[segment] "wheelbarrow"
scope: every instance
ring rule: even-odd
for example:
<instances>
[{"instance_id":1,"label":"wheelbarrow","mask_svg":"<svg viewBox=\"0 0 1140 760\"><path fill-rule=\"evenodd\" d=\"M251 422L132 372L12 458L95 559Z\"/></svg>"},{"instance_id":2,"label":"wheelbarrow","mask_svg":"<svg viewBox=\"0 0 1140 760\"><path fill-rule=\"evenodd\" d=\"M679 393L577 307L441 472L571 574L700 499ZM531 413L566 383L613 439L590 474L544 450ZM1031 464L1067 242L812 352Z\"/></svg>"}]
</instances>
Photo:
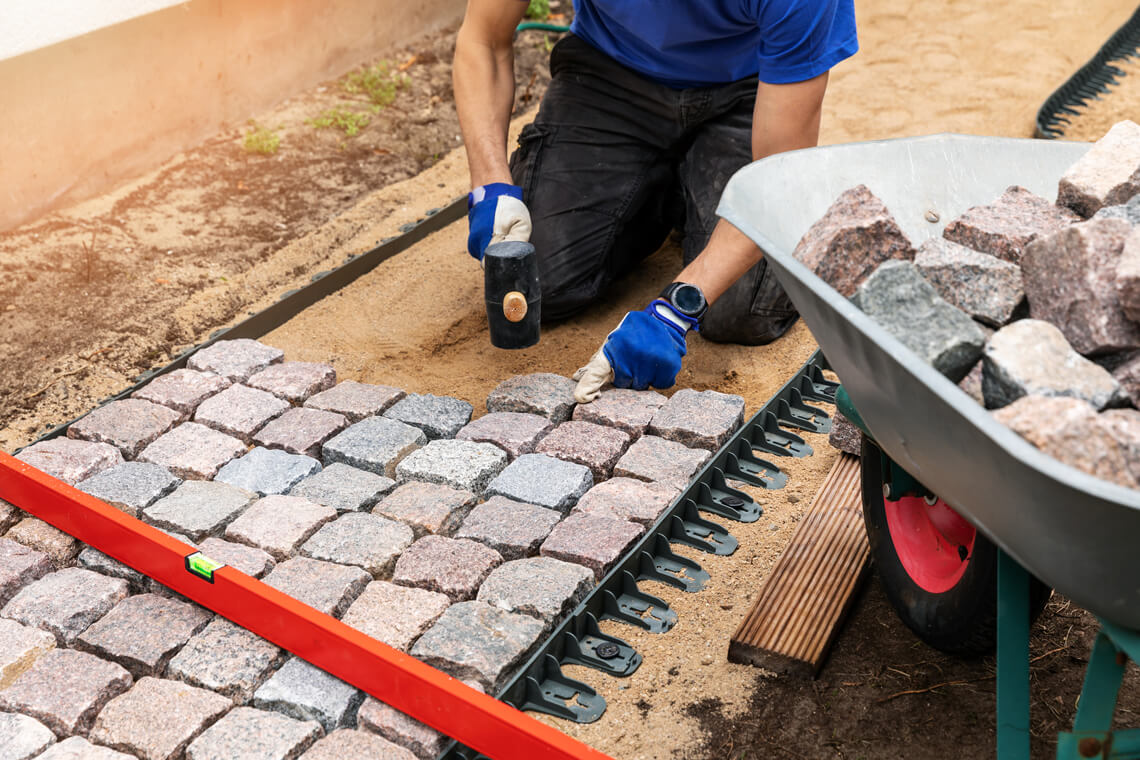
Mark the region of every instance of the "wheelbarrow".
<instances>
[{"instance_id":1,"label":"wheelbarrow","mask_svg":"<svg viewBox=\"0 0 1140 760\"><path fill-rule=\"evenodd\" d=\"M1140 730L1110 731L1124 662L1140 655L1140 493L1090 476L1048 456L1002 425L955 384L928 365L793 257L795 245L842 191L862 183L881 199L916 246L942 233L943 226L970 207L991 202L1013 183L1052 199L1060 177L1090 146L1086 144L954 135L950 134L814 148L777 155L751 164L733 175L717 212L758 244L842 383L849 417L865 431L862 464L865 523L887 596L906 623L932 645L953 652L997 646L997 750L1002 759L1029 757L1028 631L1032 615L1039 611L1052 587L1099 617L1102 626L1091 657L1073 730L1059 735L1057 757L1140 757Z\"/></svg>"}]
</instances>

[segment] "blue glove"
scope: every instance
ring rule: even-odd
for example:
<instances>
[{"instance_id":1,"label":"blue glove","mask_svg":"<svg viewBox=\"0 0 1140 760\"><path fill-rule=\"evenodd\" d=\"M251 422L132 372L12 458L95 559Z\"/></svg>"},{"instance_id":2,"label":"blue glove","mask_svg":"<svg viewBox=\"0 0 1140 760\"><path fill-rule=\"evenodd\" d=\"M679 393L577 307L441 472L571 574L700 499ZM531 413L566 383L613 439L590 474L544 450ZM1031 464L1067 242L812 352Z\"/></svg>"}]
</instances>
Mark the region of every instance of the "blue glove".
<instances>
[{"instance_id":1,"label":"blue glove","mask_svg":"<svg viewBox=\"0 0 1140 760\"><path fill-rule=\"evenodd\" d=\"M529 242L531 223L529 212L522 199L521 187L505 183L492 183L475 188L468 196L468 215L469 225L468 252L477 260L482 261L485 250L489 244L506 240Z\"/></svg>"}]
</instances>

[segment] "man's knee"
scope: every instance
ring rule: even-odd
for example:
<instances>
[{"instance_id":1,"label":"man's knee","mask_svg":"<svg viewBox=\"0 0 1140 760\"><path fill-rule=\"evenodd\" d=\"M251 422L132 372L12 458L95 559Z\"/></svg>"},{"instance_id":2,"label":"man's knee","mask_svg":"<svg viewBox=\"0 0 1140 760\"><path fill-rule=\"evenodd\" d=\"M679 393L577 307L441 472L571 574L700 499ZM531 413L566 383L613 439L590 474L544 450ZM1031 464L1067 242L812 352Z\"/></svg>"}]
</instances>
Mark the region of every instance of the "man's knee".
<instances>
[{"instance_id":1,"label":"man's knee","mask_svg":"<svg viewBox=\"0 0 1140 760\"><path fill-rule=\"evenodd\" d=\"M771 272L767 270L766 262L761 261L737 281L712 305L702 321L700 333L702 337L713 342L749 345L761 345L774 341L785 333L795 321L798 315L790 301Z\"/></svg>"}]
</instances>

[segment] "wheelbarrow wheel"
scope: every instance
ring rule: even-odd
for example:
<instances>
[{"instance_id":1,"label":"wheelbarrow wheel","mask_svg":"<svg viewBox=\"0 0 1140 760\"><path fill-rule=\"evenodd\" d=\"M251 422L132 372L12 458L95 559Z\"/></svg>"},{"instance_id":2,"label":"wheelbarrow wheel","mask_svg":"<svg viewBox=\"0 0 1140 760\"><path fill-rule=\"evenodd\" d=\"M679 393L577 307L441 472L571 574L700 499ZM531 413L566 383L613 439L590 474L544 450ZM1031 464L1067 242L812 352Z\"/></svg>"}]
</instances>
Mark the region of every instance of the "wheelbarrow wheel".
<instances>
[{"instance_id":1,"label":"wheelbarrow wheel","mask_svg":"<svg viewBox=\"0 0 1140 760\"><path fill-rule=\"evenodd\" d=\"M966 656L990 654L995 650L997 617L997 547L938 497L904 496L896 500L887 499L889 472L884 466L887 460L877 445L863 437L861 468L864 517L870 547L885 593L903 622L928 644L947 653ZM1030 577L1030 609L1031 621L1041 613L1052 590L1035 578Z\"/></svg>"}]
</instances>

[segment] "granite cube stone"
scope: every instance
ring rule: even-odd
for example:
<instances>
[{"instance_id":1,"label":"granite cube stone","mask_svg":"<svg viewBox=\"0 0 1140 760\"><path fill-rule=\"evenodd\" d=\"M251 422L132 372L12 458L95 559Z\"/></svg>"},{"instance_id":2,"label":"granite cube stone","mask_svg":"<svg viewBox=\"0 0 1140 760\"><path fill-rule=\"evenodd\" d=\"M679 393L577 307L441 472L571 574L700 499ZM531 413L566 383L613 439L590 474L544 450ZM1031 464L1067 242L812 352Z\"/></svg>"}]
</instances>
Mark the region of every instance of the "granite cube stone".
<instances>
[{"instance_id":1,"label":"granite cube stone","mask_svg":"<svg viewBox=\"0 0 1140 760\"><path fill-rule=\"evenodd\" d=\"M504 559L513 560L536 554L541 543L562 516L559 512L539 506L519 502L500 496L495 496L471 510L455 534L456 538L477 541L497 551Z\"/></svg>"},{"instance_id":2,"label":"granite cube stone","mask_svg":"<svg viewBox=\"0 0 1140 760\"><path fill-rule=\"evenodd\" d=\"M130 674L122 667L89 654L68 649L53 649L42 656L8 688L0 692L0 710L22 713L42 722L57 735L87 734L97 714L109 700L129 688L132 680Z\"/></svg>"},{"instance_id":3,"label":"granite cube stone","mask_svg":"<svg viewBox=\"0 0 1140 760\"><path fill-rule=\"evenodd\" d=\"M347 758L369 758L377 760L416 760L416 756L406 749L396 745L379 736L358 730L343 728L334 731L318 741L315 745L301 756L300 760L343 760Z\"/></svg>"},{"instance_id":4,"label":"granite cube stone","mask_svg":"<svg viewBox=\"0 0 1140 760\"><path fill-rule=\"evenodd\" d=\"M664 395L650 390L637 390L618 388L612 388L601 392L597 398L588 404L580 404L575 407L572 417L574 420L610 426L625 431L634 439L645 433L654 415L668 400Z\"/></svg>"},{"instance_id":5,"label":"granite cube stone","mask_svg":"<svg viewBox=\"0 0 1140 760\"><path fill-rule=\"evenodd\" d=\"M0 605L4 605L26 585L50 573L53 569L52 561L48 555L9 538L0 538Z\"/></svg>"},{"instance_id":6,"label":"granite cube stone","mask_svg":"<svg viewBox=\"0 0 1140 760\"><path fill-rule=\"evenodd\" d=\"M270 422L254 435L253 442L268 448L281 449L294 454L301 454L316 458L320 457L322 444L334 435L348 426L348 420L343 415L315 409L301 408L293 408Z\"/></svg>"},{"instance_id":7,"label":"granite cube stone","mask_svg":"<svg viewBox=\"0 0 1140 760\"><path fill-rule=\"evenodd\" d=\"M551 373L535 373L512 377L498 385L489 395L486 403L488 412L513 412L534 414L547 418L556 424L569 420L576 402L573 394L576 384L573 380Z\"/></svg>"},{"instance_id":8,"label":"granite cube stone","mask_svg":"<svg viewBox=\"0 0 1140 760\"><path fill-rule=\"evenodd\" d=\"M862 448L862 432L836 409L832 417L833 425L829 435L829 444L839 450L855 456L860 456Z\"/></svg>"},{"instance_id":9,"label":"granite cube stone","mask_svg":"<svg viewBox=\"0 0 1140 760\"><path fill-rule=\"evenodd\" d=\"M691 480L712 457L712 453L704 449L695 449L652 435L646 435L634 442L614 467L614 477L628 477L653 482L661 482L681 490L687 487Z\"/></svg>"},{"instance_id":10,"label":"granite cube stone","mask_svg":"<svg viewBox=\"0 0 1140 760\"><path fill-rule=\"evenodd\" d=\"M593 484L593 477L589 468L583 465L565 461L543 454L523 454L506 467L488 486L485 492L486 496L500 495L507 498L565 512L569 510Z\"/></svg>"},{"instance_id":11,"label":"granite cube stone","mask_svg":"<svg viewBox=\"0 0 1140 760\"><path fill-rule=\"evenodd\" d=\"M127 581L131 592L136 593L147 591L156 582L152 579L123 563L91 547L86 547L78 554L77 563L79 567L111 577Z\"/></svg>"},{"instance_id":12,"label":"granite cube stone","mask_svg":"<svg viewBox=\"0 0 1140 760\"><path fill-rule=\"evenodd\" d=\"M508 464L507 454L493 444L454 440L432 440L424 447L412 452L397 465L396 472L399 481L414 480L435 483L478 494L482 492L490 481Z\"/></svg>"},{"instance_id":13,"label":"granite cube stone","mask_svg":"<svg viewBox=\"0 0 1140 760\"><path fill-rule=\"evenodd\" d=\"M232 385L232 380L210 372L204 372L183 368L161 375L131 394L132 398L140 399L168 407L187 416L191 415L203 401Z\"/></svg>"},{"instance_id":14,"label":"granite cube stone","mask_svg":"<svg viewBox=\"0 0 1140 760\"><path fill-rule=\"evenodd\" d=\"M251 376L272 364L283 361L284 352L251 339L237 339L217 342L194 353L186 363L189 369L214 373L235 382L243 382Z\"/></svg>"},{"instance_id":15,"label":"granite cube stone","mask_svg":"<svg viewBox=\"0 0 1140 760\"><path fill-rule=\"evenodd\" d=\"M405 586L378 580L370 583L342 617L343 622L373 638L406 653L414 641L438 619L452 602L446 594Z\"/></svg>"},{"instance_id":16,"label":"granite cube stone","mask_svg":"<svg viewBox=\"0 0 1140 760\"><path fill-rule=\"evenodd\" d=\"M246 452L246 445L239 439L194 422L187 422L176 427L149 444L138 456L138 460L164 466L180 478L187 479L208 480L214 477L223 465Z\"/></svg>"},{"instance_id":17,"label":"granite cube stone","mask_svg":"<svg viewBox=\"0 0 1140 760\"><path fill-rule=\"evenodd\" d=\"M1011 186L993 204L973 207L947 225L942 232L944 238L981 252L990 254L1014 264L1020 264L1025 249L1036 238L1050 235L1080 220L1078 216L1068 209L1059 207L1019 186Z\"/></svg>"},{"instance_id":18,"label":"granite cube stone","mask_svg":"<svg viewBox=\"0 0 1140 760\"><path fill-rule=\"evenodd\" d=\"M262 581L267 584L324 613L339 617L358 596L372 579L370 575L362 569L304 557L297 557L278 564Z\"/></svg>"},{"instance_id":19,"label":"granite cube stone","mask_svg":"<svg viewBox=\"0 0 1140 760\"><path fill-rule=\"evenodd\" d=\"M982 253L942 238L933 238L925 241L919 248L913 263L944 300L963 311L972 318L990 326L999 327L1010 322L1025 299L1021 270L1017 265L988 254Z\"/></svg>"},{"instance_id":20,"label":"granite cube stone","mask_svg":"<svg viewBox=\"0 0 1140 760\"><path fill-rule=\"evenodd\" d=\"M73 736L53 745L45 752L37 757L36 760L137 760L134 756L119 752L109 748L93 744L83 737Z\"/></svg>"},{"instance_id":21,"label":"granite cube stone","mask_svg":"<svg viewBox=\"0 0 1140 760\"><path fill-rule=\"evenodd\" d=\"M210 558L232 567L252 577L259 578L272 569L275 565L275 561L270 554L261 549L243 544L231 542L218 538L211 537L204 540L199 546L200 551L205 555Z\"/></svg>"},{"instance_id":22,"label":"granite cube stone","mask_svg":"<svg viewBox=\"0 0 1140 760\"><path fill-rule=\"evenodd\" d=\"M38 658L57 646L55 637L49 632L21 624L13 620L0 619L0 690L8 688L19 676L30 668Z\"/></svg>"},{"instance_id":23,"label":"granite cube stone","mask_svg":"<svg viewBox=\"0 0 1140 760\"><path fill-rule=\"evenodd\" d=\"M544 454L588 467L596 482L610 477L614 465L630 444L631 439L629 434L619 429L589 422L571 420L562 423L549 433L536 447L536 453Z\"/></svg>"},{"instance_id":24,"label":"granite cube stone","mask_svg":"<svg viewBox=\"0 0 1140 760\"><path fill-rule=\"evenodd\" d=\"M8 760L31 760L55 742L55 737L51 730L35 719L24 715L9 713L0 713L0 756Z\"/></svg>"},{"instance_id":25,"label":"granite cube stone","mask_svg":"<svg viewBox=\"0 0 1140 760\"><path fill-rule=\"evenodd\" d=\"M186 535L196 542L221 530L244 511L257 498L254 493L222 483L197 481L186 481L172 493L156 502L144 511L145 519L158 527Z\"/></svg>"},{"instance_id":26,"label":"granite cube stone","mask_svg":"<svg viewBox=\"0 0 1140 760\"><path fill-rule=\"evenodd\" d=\"M548 557L534 557L507 562L493 570L480 587L476 599L506 611L525 614L540 620L549 628L581 602L595 585L595 576L590 568Z\"/></svg>"},{"instance_id":27,"label":"granite cube stone","mask_svg":"<svg viewBox=\"0 0 1140 760\"><path fill-rule=\"evenodd\" d=\"M233 385L202 403L195 412L194 421L235 437L248 444L252 443L254 434L271 421L291 409L289 403L267 392L242 385Z\"/></svg>"},{"instance_id":28,"label":"granite cube stone","mask_svg":"<svg viewBox=\"0 0 1140 760\"><path fill-rule=\"evenodd\" d=\"M137 679L147 675L161 674L170 659L193 635L206 626L214 614L196 605L151 593L128 596L76 638L75 647L122 665Z\"/></svg>"},{"instance_id":29,"label":"granite cube stone","mask_svg":"<svg viewBox=\"0 0 1140 760\"><path fill-rule=\"evenodd\" d=\"M324 734L320 724L314 721L300 721L280 714L247 707L237 707L226 714L190 743L186 750L185 760L292 760Z\"/></svg>"},{"instance_id":30,"label":"granite cube stone","mask_svg":"<svg viewBox=\"0 0 1140 760\"><path fill-rule=\"evenodd\" d=\"M398 556L415 540L413 530L408 526L377 515L364 513L348 513L323 526L301 546L300 553L311 558L360 567L376 578L389 577Z\"/></svg>"},{"instance_id":31,"label":"granite cube stone","mask_svg":"<svg viewBox=\"0 0 1140 760\"><path fill-rule=\"evenodd\" d=\"M336 510L296 496L271 495L256 501L228 526L224 534L227 539L263 549L279 561L289 557L324 524L336 517Z\"/></svg>"},{"instance_id":32,"label":"granite cube stone","mask_svg":"<svg viewBox=\"0 0 1140 760\"><path fill-rule=\"evenodd\" d=\"M133 458L147 445L185 419L186 415L167 407L139 399L127 399L111 402L92 411L68 427L67 434L70 438L106 443L116 446L127 460Z\"/></svg>"},{"instance_id":33,"label":"granite cube stone","mask_svg":"<svg viewBox=\"0 0 1140 760\"><path fill-rule=\"evenodd\" d=\"M455 530L476 503L475 494L439 484L409 481L400 485L387 496L380 500L373 509L372 513L410 526L417 538L427 534L450 534Z\"/></svg>"},{"instance_id":34,"label":"granite cube stone","mask_svg":"<svg viewBox=\"0 0 1140 760\"><path fill-rule=\"evenodd\" d=\"M438 757L450 740L447 736L435 730L371 696L367 696L358 711L357 724L361 730L371 732L396 745L420 760L433 760ZM464 682L483 693L482 687L474 681Z\"/></svg>"},{"instance_id":35,"label":"granite cube stone","mask_svg":"<svg viewBox=\"0 0 1140 760\"><path fill-rule=\"evenodd\" d=\"M155 678L147 676L136 682L129 690L113 699L100 711L90 735L91 740L118 750L135 754L144 760L175 760L181 757L186 746L208 726L231 707L230 700L212 692L177 681Z\"/></svg>"},{"instance_id":36,"label":"granite cube stone","mask_svg":"<svg viewBox=\"0 0 1140 760\"><path fill-rule=\"evenodd\" d=\"M70 565L80 551L81 545L79 541L69 534L36 517L25 517L6 532L6 537L47 555L55 565L61 567Z\"/></svg>"},{"instance_id":37,"label":"granite cube stone","mask_svg":"<svg viewBox=\"0 0 1140 760\"><path fill-rule=\"evenodd\" d=\"M395 480L338 462L329 465L320 472L305 479L290 491L290 495L299 496L333 508L340 512L364 511L374 506L381 497L395 486Z\"/></svg>"},{"instance_id":38,"label":"granite cube stone","mask_svg":"<svg viewBox=\"0 0 1140 760\"><path fill-rule=\"evenodd\" d=\"M311 397L304 402L304 407L343 414L352 424L367 417L379 415L406 395L403 390L389 386L365 384L350 380L345 380L330 388Z\"/></svg>"},{"instance_id":39,"label":"granite cube stone","mask_svg":"<svg viewBox=\"0 0 1140 760\"><path fill-rule=\"evenodd\" d=\"M182 481L167 469L155 464L136 462L125 462L95 475L79 483L79 489L136 518L141 511L175 489Z\"/></svg>"},{"instance_id":40,"label":"granite cube stone","mask_svg":"<svg viewBox=\"0 0 1140 760\"><path fill-rule=\"evenodd\" d=\"M74 485L102 471L124 462L121 452L111 444L76 440L70 438L58 437L27 446L15 458L40 470L66 483Z\"/></svg>"},{"instance_id":41,"label":"granite cube stone","mask_svg":"<svg viewBox=\"0 0 1140 760\"><path fill-rule=\"evenodd\" d=\"M1126 202L1121 204L1106 206L1102 208L1094 214L1092 218L1096 219L1105 218L1116 218L1123 219L1129 222L1133 227L1140 226L1140 195L1136 195Z\"/></svg>"},{"instance_id":42,"label":"granite cube stone","mask_svg":"<svg viewBox=\"0 0 1140 760\"><path fill-rule=\"evenodd\" d=\"M471 441L494 444L505 451L511 460L523 454L532 453L538 441L555 426L549 419L535 414L516 412L492 412L467 424L456 433L456 440Z\"/></svg>"},{"instance_id":43,"label":"granite cube stone","mask_svg":"<svg viewBox=\"0 0 1140 760\"><path fill-rule=\"evenodd\" d=\"M303 660L293 656L254 693L253 706L262 709L273 710L299 720L316 720L327 732L348 724L353 718L355 711L363 700L363 692Z\"/></svg>"},{"instance_id":44,"label":"granite cube stone","mask_svg":"<svg viewBox=\"0 0 1140 760\"><path fill-rule=\"evenodd\" d=\"M167 677L179 679L191 684L217 692L240 704L248 702L255 691L287 657L285 651L253 633L221 617L217 617L200 632L193 636L170 662L166 670Z\"/></svg>"},{"instance_id":45,"label":"granite cube stone","mask_svg":"<svg viewBox=\"0 0 1140 760\"><path fill-rule=\"evenodd\" d=\"M1114 378L1120 383L1121 393L1131 401L1133 405L1140 407L1140 353L1124 361L1117 366L1111 369ZM2 571L0 571L0 577L2 577ZM0 584L0 590L4 586Z\"/></svg>"},{"instance_id":46,"label":"granite cube stone","mask_svg":"<svg viewBox=\"0 0 1140 760\"><path fill-rule=\"evenodd\" d=\"M1140 192L1140 126L1129 119L1115 124L1099 141L1062 175L1058 185L1058 205L1065 206L1087 219L1103 207L1125 203Z\"/></svg>"},{"instance_id":47,"label":"granite cube stone","mask_svg":"<svg viewBox=\"0 0 1140 760\"><path fill-rule=\"evenodd\" d=\"M1125 316L1133 322L1140 322L1140 232L1135 227L1126 239L1116 267L1114 283L1118 299Z\"/></svg>"},{"instance_id":48,"label":"granite cube stone","mask_svg":"<svg viewBox=\"0 0 1140 760\"><path fill-rule=\"evenodd\" d=\"M266 391L293 404L300 404L312 395L332 388L336 383L336 371L331 365L321 363L289 361L271 365L249 377L246 383L250 387Z\"/></svg>"},{"instance_id":49,"label":"granite cube stone","mask_svg":"<svg viewBox=\"0 0 1140 760\"><path fill-rule=\"evenodd\" d=\"M680 443L691 448L702 448L717 451L744 422L745 403L742 397L710 390L700 392L690 389L680 389L658 411L651 420L648 430L650 434Z\"/></svg>"},{"instance_id":50,"label":"granite cube stone","mask_svg":"<svg viewBox=\"0 0 1140 760\"><path fill-rule=\"evenodd\" d=\"M314 457L258 446L239 458L229 462L220 469L214 480L257 493L261 496L287 493L302 480L321 471L321 463Z\"/></svg>"},{"instance_id":51,"label":"granite cube stone","mask_svg":"<svg viewBox=\"0 0 1140 760\"><path fill-rule=\"evenodd\" d=\"M529 616L503 611L483 602L469 601L452 605L429 630L422 635L411 650L412 656L457 678L475 680L488 692L494 693L535 645L546 628L543 623Z\"/></svg>"},{"instance_id":52,"label":"granite cube stone","mask_svg":"<svg viewBox=\"0 0 1140 760\"><path fill-rule=\"evenodd\" d=\"M0 611L0 616L51 632L60 644L69 644L93 622L104 615L128 594L128 583L122 579L110 578L82 568L70 567L48 574L24 587Z\"/></svg>"},{"instance_id":53,"label":"granite cube stone","mask_svg":"<svg viewBox=\"0 0 1140 760\"><path fill-rule=\"evenodd\" d=\"M667 483L645 481L627 477L616 477L593 486L579 501L572 513L583 513L631 521L647 527L652 525L668 509L679 493L679 489Z\"/></svg>"},{"instance_id":54,"label":"granite cube stone","mask_svg":"<svg viewBox=\"0 0 1140 760\"><path fill-rule=\"evenodd\" d=\"M398 584L435 591L445 594L455 602L473 598L479 586L491 571L502 562L502 557L494 550L477 542L440 536L430 535L417 540L397 560L393 574L393 581Z\"/></svg>"},{"instance_id":55,"label":"granite cube stone","mask_svg":"<svg viewBox=\"0 0 1140 760\"><path fill-rule=\"evenodd\" d=\"M408 394L385 411L382 416L419 428L431 440L454 437L457 432L470 421L473 411L472 405L460 399L446 396L437 396L430 394Z\"/></svg>"},{"instance_id":56,"label":"granite cube stone","mask_svg":"<svg viewBox=\"0 0 1140 760\"><path fill-rule=\"evenodd\" d=\"M579 513L569 516L555 527L540 549L542 556L582 565L593 571L599 581L623 554L645 531L643 526L627 521L609 517Z\"/></svg>"},{"instance_id":57,"label":"granite cube stone","mask_svg":"<svg viewBox=\"0 0 1140 760\"><path fill-rule=\"evenodd\" d=\"M394 477L397 464L408 454L427 443L427 437L420 429L386 417L370 417L350 426L325 443L322 450L326 466L338 462L390 478Z\"/></svg>"}]
</instances>

